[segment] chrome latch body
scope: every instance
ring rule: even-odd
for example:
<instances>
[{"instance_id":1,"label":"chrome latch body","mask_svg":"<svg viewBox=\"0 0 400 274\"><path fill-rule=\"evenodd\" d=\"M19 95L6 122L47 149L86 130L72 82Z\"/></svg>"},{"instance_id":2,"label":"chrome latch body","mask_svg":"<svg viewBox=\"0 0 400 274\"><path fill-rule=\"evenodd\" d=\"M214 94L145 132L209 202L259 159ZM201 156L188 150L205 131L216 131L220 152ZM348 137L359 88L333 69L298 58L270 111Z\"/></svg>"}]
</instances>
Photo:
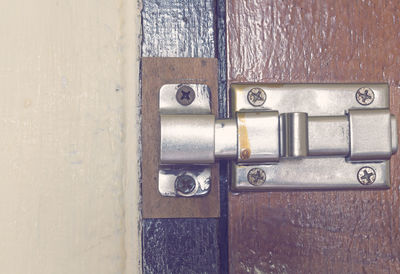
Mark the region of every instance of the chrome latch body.
<instances>
[{"instance_id":1,"label":"chrome latch body","mask_svg":"<svg viewBox=\"0 0 400 274\"><path fill-rule=\"evenodd\" d=\"M169 85L171 90L168 99L163 99L167 92L160 90L160 118L161 124L160 161L161 165L169 165L176 169L181 170L190 167L205 168L219 159L229 159L231 163L231 189L235 191L255 191L260 190L388 188L390 184L389 160L392 154L396 153L398 144L396 119L389 111L389 87L385 84L290 84L286 85L268 84L232 84L231 89L231 119L217 119L210 114L209 97L198 91L206 87L193 86L185 88L191 92L182 94L180 85ZM175 188L180 188L178 176L174 182L175 191L173 195L188 196L177 192ZM197 192L193 190L189 196L206 194L206 191ZM171 108L165 106L165 102L172 104L173 98L175 106ZM161 168L159 181L162 185L163 172Z\"/></svg>"},{"instance_id":2,"label":"chrome latch body","mask_svg":"<svg viewBox=\"0 0 400 274\"><path fill-rule=\"evenodd\" d=\"M208 164L214 163L215 159L214 152L214 115L211 114L211 107L210 90L208 86L201 84L169 84L161 87L159 95L160 129L161 140L160 143L160 167L158 177L159 185L159 191L162 196L172 197L176 196L183 197L203 196L209 193L211 185L211 168Z\"/></svg>"}]
</instances>

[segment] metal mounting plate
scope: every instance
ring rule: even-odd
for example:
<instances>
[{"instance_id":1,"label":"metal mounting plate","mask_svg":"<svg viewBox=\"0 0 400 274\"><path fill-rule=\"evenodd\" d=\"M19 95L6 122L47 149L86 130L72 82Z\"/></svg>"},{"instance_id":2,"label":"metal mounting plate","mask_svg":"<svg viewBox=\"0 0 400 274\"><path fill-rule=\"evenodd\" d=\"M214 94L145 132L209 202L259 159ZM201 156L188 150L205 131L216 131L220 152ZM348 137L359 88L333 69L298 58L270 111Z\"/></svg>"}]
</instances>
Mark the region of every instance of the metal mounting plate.
<instances>
[{"instance_id":1,"label":"metal mounting plate","mask_svg":"<svg viewBox=\"0 0 400 274\"><path fill-rule=\"evenodd\" d=\"M159 95L159 108L160 114L211 114L211 104L210 106L211 99L210 94L210 90L208 86L203 84L166 84L161 87ZM178 90L183 87L189 87L194 92L193 99L191 103L187 105L183 105L178 102L177 98L177 94Z\"/></svg>"},{"instance_id":2,"label":"metal mounting plate","mask_svg":"<svg viewBox=\"0 0 400 274\"><path fill-rule=\"evenodd\" d=\"M161 124L161 136L168 136L177 143L163 143L163 137L160 142L161 150L160 161L165 165L160 165L158 179L158 190L161 195L167 197L185 197L204 196L210 192L211 176L211 170L210 166L204 165L192 165L188 166L176 165L168 165L168 157L172 157L171 161L172 163L175 155L180 153L180 148L185 145L192 153L185 155L189 162L195 157L204 156L206 164L207 159L211 157L213 163L214 153L207 153L208 150L214 152L214 146L213 139L201 138L207 134L198 134L191 138L193 130L199 125L208 125L214 136L214 125L210 123L210 119L214 120L214 116L206 114L211 114L211 101L210 88L204 84L166 84L161 87L159 95L159 108ZM181 192L177 186L179 181L186 176L191 182L187 183L193 186L189 189L186 185L186 193ZM183 95L188 102L187 104L180 100ZM176 123L177 118L183 119L180 122ZM187 131L187 126L190 126L191 131ZM167 119L172 116L176 119Z\"/></svg>"},{"instance_id":3,"label":"metal mounting plate","mask_svg":"<svg viewBox=\"0 0 400 274\"><path fill-rule=\"evenodd\" d=\"M316 157L310 156L306 158L291 158L281 159L279 163L250 165L244 165L232 162L232 190L240 191L245 190L254 191L258 190L319 189L358 189L362 188L381 189L390 187L390 165L388 161L356 163L347 161L342 157ZM259 85L253 84L231 84L231 110L233 114L241 111L276 110L280 113L305 112L313 116L343 115L350 109L389 108L389 89L387 84L263 84ZM254 88L260 88L265 92L266 100L262 105L255 106L249 103L248 96L249 91ZM373 91L374 99L368 104L360 104L356 95L359 89L366 86ZM362 177L366 165L374 174L374 182L370 184L362 184L358 177ZM262 177L263 184L259 184L256 178L251 185L248 173L251 169L258 170L258 177Z\"/></svg>"},{"instance_id":4,"label":"metal mounting plate","mask_svg":"<svg viewBox=\"0 0 400 274\"><path fill-rule=\"evenodd\" d=\"M353 163L347 162L342 158L308 158L304 159L289 159L281 160L278 164L266 165L253 165L249 166L233 164L232 171L234 182L231 190L241 191L246 190L252 191L269 190L283 190L336 189L352 189L365 188L378 189L389 188L390 184L390 169L388 161L377 163ZM357 178L358 171L366 166L371 167L375 172L376 176L375 183L368 185L364 185L359 182ZM249 171L254 168L259 168L265 172L265 183L261 185L253 185L249 183L247 175Z\"/></svg>"},{"instance_id":5,"label":"metal mounting plate","mask_svg":"<svg viewBox=\"0 0 400 274\"><path fill-rule=\"evenodd\" d=\"M342 115L349 109L358 108L368 109L369 108L389 108L389 90L387 84L264 84L260 85L250 84L231 84L232 107L232 111L235 112L246 110L276 110L280 113L301 112L306 112L309 116ZM250 90L255 87L263 89L266 94L267 98L264 104L260 106L254 106L249 103L247 99L247 95ZM356 95L357 90L366 86L372 89L374 93L374 101L368 105L360 105L357 100Z\"/></svg>"},{"instance_id":6,"label":"metal mounting plate","mask_svg":"<svg viewBox=\"0 0 400 274\"><path fill-rule=\"evenodd\" d=\"M219 170L218 163L210 165L211 169L211 184L207 195L188 198L166 197L161 195L159 189L159 169L168 168L172 165L164 165L160 164L160 141L161 137L160 118L160 96L160 91L163 86L176 83L187 85L200 84L207 85L210 91L209 96L210 100L207 103L207 110L211 106L212 113L217 113L218 99L217 88L218 90L218 75L215 73L218 69L218 60L214 58L184 58L144 57L142 60L142 99L141 136L142 164L141 168L142 210L143 218L218 218L220 215L220 197L218 179ZM174 86L170 94L175 101L177 91Z\"/></svg>"}]
</instances>

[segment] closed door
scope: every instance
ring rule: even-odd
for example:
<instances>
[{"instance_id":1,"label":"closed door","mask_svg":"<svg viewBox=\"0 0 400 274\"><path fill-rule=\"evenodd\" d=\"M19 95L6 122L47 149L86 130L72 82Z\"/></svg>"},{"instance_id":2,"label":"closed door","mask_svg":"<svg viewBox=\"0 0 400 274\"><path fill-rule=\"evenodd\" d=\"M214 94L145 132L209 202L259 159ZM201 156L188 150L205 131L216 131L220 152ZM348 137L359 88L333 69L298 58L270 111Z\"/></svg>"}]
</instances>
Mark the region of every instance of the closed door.
<instances>
[{"instance_id":1,"label":"closed door","mask_svg":"<svg viewBox=\"0 0 400 274\"><path fill-rule=\"evenodd\" d=\"M227 1L227 76L230 83L237 82L299 83L389 82L391 95L391 112L398 115L399 111L400 29L400 11L398 1L254 1L236 1ZM391 175L392 185L390 190L370 191L324 191L276 192L228 194L229 216L229 273L400 273L400 240L399 153L391 159Z\"/></svg>"}]
</instances>

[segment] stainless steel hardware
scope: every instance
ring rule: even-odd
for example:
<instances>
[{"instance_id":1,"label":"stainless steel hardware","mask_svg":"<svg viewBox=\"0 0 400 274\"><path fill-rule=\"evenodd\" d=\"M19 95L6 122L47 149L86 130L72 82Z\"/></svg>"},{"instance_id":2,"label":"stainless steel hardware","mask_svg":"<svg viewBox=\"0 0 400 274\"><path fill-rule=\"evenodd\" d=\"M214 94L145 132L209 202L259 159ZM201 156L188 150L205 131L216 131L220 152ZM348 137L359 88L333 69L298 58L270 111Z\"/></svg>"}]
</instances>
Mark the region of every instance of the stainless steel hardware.
<instances>
[{"instance_id":1,"label":"stainless steel hardware","mask_svg":"<svg viewBox=\"0 0 400 274\"><path fill-rule=\"evenodd\" d=\"M205 195L210 186L210 176L205 179L204 174L209 174L209 165L220 159L227 159L231 161L232 191L252 190L326 189L386 188L390 186L389 159L398 150L397 125L396 117L389 113L389 90L387 84L292 84L288 85L266 84L232 84L231 89L231 119L216 119L210 112L210 92L205 85L166 85L160 89L160 118L161 124L159 189L162 195L171 196L190 196ZM188 174L195 180L196 186L187 187L189 194L177 190L178 179ZM170 175L169 180L165 179L166 169ZM186 180L192 184L194 180Z\"/></svg>"},{"instance_id":2,"label":"stainless steel hardware","mask_svg":"<svg viewBox=\"0 0 400 274\"><path fill-rule=\"evenodd\" d=\"M160 194L164 196L177 196L181 197L204 196L210 191L211 183L211 169L208 164L214 163L215 157L214 149L215 121L215 117L211 115L210 94L210 90L207 85L197 84L189 84L185 85L177 84L169 84L161 87L159 96L160 128L161 135L160 148L160 167L158 177Z\"/></svg>"}]
</instances>

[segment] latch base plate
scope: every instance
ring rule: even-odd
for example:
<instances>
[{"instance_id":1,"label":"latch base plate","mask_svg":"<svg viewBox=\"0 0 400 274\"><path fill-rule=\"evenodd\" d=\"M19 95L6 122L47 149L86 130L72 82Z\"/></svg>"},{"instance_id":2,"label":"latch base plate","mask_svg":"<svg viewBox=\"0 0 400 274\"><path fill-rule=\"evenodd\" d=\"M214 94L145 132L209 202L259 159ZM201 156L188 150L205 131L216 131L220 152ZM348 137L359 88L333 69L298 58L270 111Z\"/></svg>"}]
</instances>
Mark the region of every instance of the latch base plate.
<instances>
[{"instance_id":1,"label":"latch base plate","mask_svg":"<svg viewBox=\"0 0 400 274\"><path fill-rule=\"evenodd\" d=\"M304 159L289 159L281 160L280 164L262 165L242 165L232 164L232 176L233 178L232 191L239 191L297 190L336 190L368 188L373 189L385 189L390 187L390 165L388 160L380 163L351 163L341 158L306 158ZM255 173L259 170L259 174Z\"/></svg>"},{"instance_id":2,"label":"latch base plate","mask_svg":"<svg viewBox=\"0 0 400 274\"><path fill-rule=\"evenodd\" d=\"M334 154L343 154L350 149L350 141L342 138L349 138L347 126L336 122L337 130L333 132L335 136L332 143L345 143L345 149L324 154L332 156L324 157L312 156L316 153L314 144L310 144L310 150L307 157L286 158L281 146L281 157L279 162L239 163L232 161L231 166L232 174L231 178L232 182L231 187L233 191L303 190L356 189L366 188L373 189L384 189L390 187L390 164L388 160L378 161L365 161L353 162L345 155L335 156ZM317 117L311 125L317 125L318 120L325 121L323 117L337 117L337 120L347 115L348 111L354 109L389 109L389 89L387 84L259 84L231 84L231 111L233 117L241 112L262 111L277 111L281 113L306 113L310 116ZM326 137L331 138L329 130L322 132L311 127L309 130L317 135L319 139ZM393 144L397 142L397 138L393 138L392 150L398 150ZM395 119L392 121L392 132L396 130ZM331 144L327 139L322 144L326 147ZM326 119L330 124L334 121Z\"/></svg>"}]
</instances>

